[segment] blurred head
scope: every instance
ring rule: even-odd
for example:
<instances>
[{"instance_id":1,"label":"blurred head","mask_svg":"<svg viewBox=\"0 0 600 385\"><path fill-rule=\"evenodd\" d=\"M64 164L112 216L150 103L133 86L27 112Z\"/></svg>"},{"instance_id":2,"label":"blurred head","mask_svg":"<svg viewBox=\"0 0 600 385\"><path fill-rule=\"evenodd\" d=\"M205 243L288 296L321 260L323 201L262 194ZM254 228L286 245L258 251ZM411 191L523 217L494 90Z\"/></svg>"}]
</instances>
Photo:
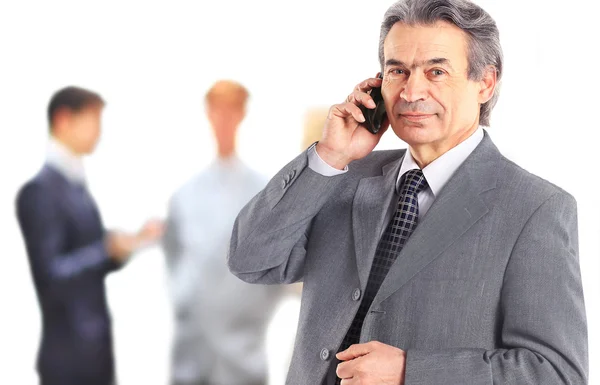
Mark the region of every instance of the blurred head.
<instances>
[{"instance_id":1,"label":"blurred head","mask_svg":"<svg viewBox=\"0 0 600 385\"><path fill-rule=\"evenodd\" d=\"M53 136L75 153L81 155L90 154L95 148L99 140L101 131L101 113L105 103L99 95L91 91L76 87L70 86L57 91L51 98L48 108L48 116L50 132Z\"/></svg>"},{"instance_id":2,"label":"blurred head","mask_svg":"<svg viewBox=\"0 0 600 385\"><path fill-rule=\"evenodd\" d=\"M320 140L322 135L323 128L326 122L329 111L329 107L323 107L319 108L312 108L308 110L305 116L305 120L304 127L302 143L302 149L306 149L315 142Z\"/></svg>"},{"instance_id":3,"label":"blurred head","mask_svg":"<svg viewBox=\"0 0 600 385\"><path fill-rule=\"evenodd\" d=\"M502 73L502 53L497 26L489 14L478 6L466 0L401 0L387 10L381 28L379 54L383 77L382 90L390 123L396 135L413 147L423 145L439 147L444 152L458 144L476 130L478 125L489 126L490 115L498 97L498 88Z\"/></svg>"},{"instance_id":4,"label":"blurred head","mask_svg":"<svg viewBox=\"0 0 600 385\"><path fill-rule=\"evenodd\" d=\"M219 157L227 157L234 154L236 149L236 139L238 127L245 117L246 109L246 105L249 95L248 91L240 84L236 82L228 80L220 80L214 84L206 94L206 103L207 115L215 136Z\"/></svg>"}]
</instances>

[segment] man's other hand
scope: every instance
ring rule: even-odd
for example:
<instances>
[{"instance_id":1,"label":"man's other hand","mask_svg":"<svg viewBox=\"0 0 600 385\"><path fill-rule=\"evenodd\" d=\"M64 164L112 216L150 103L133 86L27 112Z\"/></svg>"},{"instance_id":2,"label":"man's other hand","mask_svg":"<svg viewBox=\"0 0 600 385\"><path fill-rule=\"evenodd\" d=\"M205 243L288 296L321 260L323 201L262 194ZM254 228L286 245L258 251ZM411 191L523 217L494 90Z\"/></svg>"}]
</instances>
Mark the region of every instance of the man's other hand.
<instances>
[{"instance_id":1,"label":"man's other hand","mask_svg":"<svg viewBox=\"0 0 600 385\"><path fill-rule=\"evenodd\" d=\"M336 356L341 362L337 367L336 373L338 377L342 379L341 385L404 385L405 368L406 360L406 352L398 348L375 341L366 343L353 345L344 351L340 352Z\"/></svg>"}]
</instances>

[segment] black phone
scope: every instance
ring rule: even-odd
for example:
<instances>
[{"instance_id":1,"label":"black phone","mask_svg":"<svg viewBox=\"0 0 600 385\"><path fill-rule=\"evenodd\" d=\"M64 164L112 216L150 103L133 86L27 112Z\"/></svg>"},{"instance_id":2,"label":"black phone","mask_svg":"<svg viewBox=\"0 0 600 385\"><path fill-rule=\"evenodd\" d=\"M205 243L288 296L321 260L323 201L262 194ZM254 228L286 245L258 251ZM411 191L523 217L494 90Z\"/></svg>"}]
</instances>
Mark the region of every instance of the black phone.
<instances>
[{"instance_id":1,"label":"black phone","mask_svg":"<svg viewBox=\"0 0 600 385\"><path fill-rule=\"evenodd\" d=\"M376 87L371 90L370 95L373 99L376 105L377 106L373 109L368 108L363 105L359 106L365 118L364 124L371 133L376 134L380 131L383 121L386 117L386 113L384 101L382 96L380 87ZM381 74L378 78L382 78Z\"/></svg>"}]
</instances>

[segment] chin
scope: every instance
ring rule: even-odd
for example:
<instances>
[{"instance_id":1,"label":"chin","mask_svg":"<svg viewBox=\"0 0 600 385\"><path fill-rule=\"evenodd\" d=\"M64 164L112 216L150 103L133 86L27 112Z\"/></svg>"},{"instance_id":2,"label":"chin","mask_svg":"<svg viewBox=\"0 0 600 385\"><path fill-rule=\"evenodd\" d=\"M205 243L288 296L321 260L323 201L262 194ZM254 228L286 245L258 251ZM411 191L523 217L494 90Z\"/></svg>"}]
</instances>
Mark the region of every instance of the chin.
<instances>
[{"instance_id":1,"label":"chin","mask_svg":"<svg viewBox=\"0 0 600 385\"><path fill-rule=\"evenodd\" d=\"M396 126L392 125L392 129L399 138L411 146L414 145L430 143L436 141L439 136L439 128L432 124L426 124L414 123L406 124L403 122L396 122Z\"/></svg>"},{"instance_id":2,"label":"chin","mask_svg":"<svg viewBox=\"0 0 600 385\"><path fill-rule=\"evenodd\" d=\"M94 145L87 148L86 148L82 151L83 155L90 155L94 153L96 149L96 145Z\"/></svg>"}]
</instances>

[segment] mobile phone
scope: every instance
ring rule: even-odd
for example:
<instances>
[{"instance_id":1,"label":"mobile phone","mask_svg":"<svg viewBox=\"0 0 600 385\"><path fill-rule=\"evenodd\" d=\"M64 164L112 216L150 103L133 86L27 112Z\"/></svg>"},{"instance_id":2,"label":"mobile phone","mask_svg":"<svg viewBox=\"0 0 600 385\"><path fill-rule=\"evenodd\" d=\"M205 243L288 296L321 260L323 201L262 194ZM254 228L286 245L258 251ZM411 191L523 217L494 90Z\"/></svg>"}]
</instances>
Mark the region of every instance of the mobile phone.
<instances>
[{"instance_id":1,"label":"mobile phone","mask_svg":"<svg viewBox=\"0 0 600 385\"><path fill-rule=\"evenodd\" d=\"M368 108L363 105L359 106L365 118L364 126L366 126L367 130L374 134L376 134L380 131L383 121L386 116L385 104L381 92L381 87L376 87L371 90L370 95L375 103L376 107L373 109ZM381 74L378 78L382 78Z\"/></svg>"}]
</instances>

